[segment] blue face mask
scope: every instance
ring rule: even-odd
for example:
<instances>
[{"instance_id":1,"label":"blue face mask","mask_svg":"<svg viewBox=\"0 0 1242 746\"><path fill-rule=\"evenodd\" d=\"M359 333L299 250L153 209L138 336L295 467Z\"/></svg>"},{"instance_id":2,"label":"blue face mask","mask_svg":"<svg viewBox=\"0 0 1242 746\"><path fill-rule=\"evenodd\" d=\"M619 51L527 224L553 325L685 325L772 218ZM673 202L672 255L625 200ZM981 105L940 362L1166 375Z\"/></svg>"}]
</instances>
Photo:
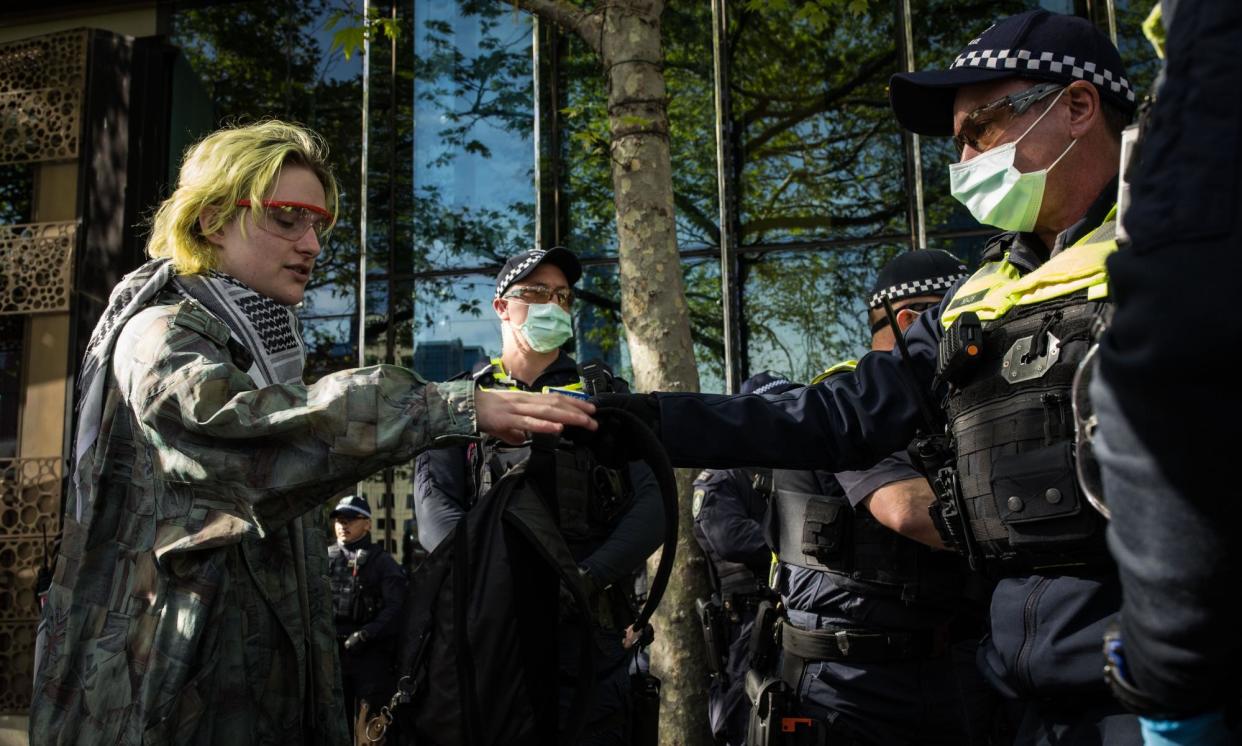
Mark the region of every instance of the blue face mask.
<instances>
[{"instance_id":1,"label":"blue face mask","mask_svg":"<svg viewBox=\"0 0 1242 746\"><path fill-rule=\"evenodd\" d=\"M523 323L514 326L515 330L522 335L533 350L542 353L550 352L559 348L573 335L572 318L569 313L555 303L544 303L540 304L526 304L528 309L526 319ZM523 303L510 298L509 303Z\"/></svg>"}]
</instances>

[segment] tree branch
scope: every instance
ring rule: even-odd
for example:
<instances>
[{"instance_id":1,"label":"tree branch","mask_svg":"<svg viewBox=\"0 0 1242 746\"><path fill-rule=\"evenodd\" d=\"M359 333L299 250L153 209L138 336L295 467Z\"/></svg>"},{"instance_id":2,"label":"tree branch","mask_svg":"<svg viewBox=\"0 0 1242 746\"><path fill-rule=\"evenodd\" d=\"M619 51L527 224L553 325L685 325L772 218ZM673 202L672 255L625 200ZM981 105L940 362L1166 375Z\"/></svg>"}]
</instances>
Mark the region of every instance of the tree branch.
<instances>
[{"instance_id":1,"label":"tree branch","mask_svg":"<svg viewBox=\"0 0 1242 746\"><path fill-rule=\"evenodd\" d=\"M600 27L603 21L598 15L574 6L565 0L499 0L513 5L554 23L578 35L597 55L601 53L600 46Z\"/></svg>"},{"instance_id":2,"label":"tree branch","mask_svg":"<svg viewBox=\"0 0 1242 746\"><path fill-rule=\"evenodd\" d=\"M871 59L857 68L857 72L852 79L825 93L811 104L785 112L772 112L770 116L779 117L773 125L744 141L746 151L751 152L761 147L771 139L811 117L826 111L871 79L874 75L890 66L896 60L896 52L890 49L879 53ZM758 119L758 108L744 117L744 126L748 127Z\"/></svg>"},{"instance_id":3,"label":"tree branch","mask_svg":"<svg viewBox=\"0 0 1242 746\"><path fill-rule=\"evenodd\" d=\"M718 246L720 239L720 233L719 228L715 221L711 219L702 212L689 196L680 191L674 191L674 202L677 208L684 215L695 225L702 229Z\"/></svg>"},{"instance_id":4,"label":"tree branch","mask_svg":"<svg viewBox=\"0 0 1242 746\"><path fill-rule=\"evenodd\" d=\"M905 210L904 205L887 207L869 214L860 216L792 215L776 216L756 219L744 223L741 232L744 237L772 230L783 229L787 230L837 228L850 226L869 225L895 216Z\"/></svg>"}]
</instances>

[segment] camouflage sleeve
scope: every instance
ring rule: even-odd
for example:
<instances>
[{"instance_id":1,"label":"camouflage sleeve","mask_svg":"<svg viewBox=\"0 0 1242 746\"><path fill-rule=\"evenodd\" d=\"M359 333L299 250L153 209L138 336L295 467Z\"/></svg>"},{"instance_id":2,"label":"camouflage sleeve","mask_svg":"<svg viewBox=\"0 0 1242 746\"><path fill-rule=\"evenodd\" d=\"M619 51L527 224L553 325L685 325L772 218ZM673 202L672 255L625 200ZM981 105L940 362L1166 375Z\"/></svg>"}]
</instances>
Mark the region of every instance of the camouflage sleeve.
<instances>
[{"instance_id":1,"label":"camouflage sleeve","mask_svg":"<svg viewBox=\"0 0 1242 746\"><path fill-rule=\"evenodd\" d=\"M407 461L424 448L462 442L476 432L473 382L427 383L409 369L383 365L337 372L311 385L285 384L257 388L249 376L235 365L223 341L182 324L175 310L137 316L122 334L115 360L118 384L152 448L159 479L168 484L166 503L157 511L177 522L177 516L224 510L263 534L322 503L343 488L387 466ZM208 545L241 539L221 536ZM196 546L203 541L181 535Z\"/></svg>"}]
</instances>

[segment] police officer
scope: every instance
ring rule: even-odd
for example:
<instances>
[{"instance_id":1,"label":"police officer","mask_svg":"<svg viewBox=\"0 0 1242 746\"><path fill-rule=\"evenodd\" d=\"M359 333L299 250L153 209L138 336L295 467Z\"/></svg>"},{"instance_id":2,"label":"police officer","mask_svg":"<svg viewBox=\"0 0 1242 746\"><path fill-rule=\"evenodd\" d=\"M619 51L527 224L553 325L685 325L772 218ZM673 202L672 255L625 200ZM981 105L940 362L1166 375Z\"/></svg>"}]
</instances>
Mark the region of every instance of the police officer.
<instances>
[{"instance_id":1,"label":"police officer","mask_svg":"<svg viewBox=\"0 0 1242 746\"><path fill-rule=\"evenodd\" d=\"M1146 744L1213 746L1242 743L1236 712L1242 681L1242 610L1237 590L1242 584L1242 559L1236 536L1242 513L1228 464L1237 458L1236 423L1242 420L1242 402L1235 377L1220 374L1223 352L1242 338L1234 295L1222 289L1242 272L1242 223L1237 219L1242 209L1242 68L1237 61L1242 42L1242 4L1228 1L1166 3L1162 3L1168 32L1165 76L1138 147L1139 161L1129 168L1132 201L1122 218L1130 243L1107 261L1118 308L1099 348L1100 372L1090 387L1098 421L1097 454L1103 467L1104 493L1111 516L1109 539L1125 591L1118 636L1110 637L1108 675L1119 698L1142 716Z\"/></svg>"},{"instance_id":2,"label":"police officer","mask_svg":"<svg viewBox=\"0 0 1242 746\"><path fill-rule=\"evenodd\" d=\"M816 385L775 397L734 397L671 393L600 400L647 418L656 428L674 463L726 467L740 462L783 468L866 469L922 431L920 455L937 476L938 508L931 516L944 541L997 578L990 609L990 633L980 645L979 662L985 676L1019 710L1017 743L1129 744L1138 740L1138 723L1111 699L1100 675L1098 644L1121 602L1116 570L1104 549L1102 520L1087 504L1075 480L1070 382L1091 343L1109 296L1105 259L1113 249L1120 131L1133 115L1135 97L1115 47L1093 25L1082 19L1036 10L999 20L970 42L947 70L895 75L889 90L899 123L923 135L953 135L962 155L949 174L952 193L981 221L1007 231L988 243L979 269L935 307L924 312L905 334L909 357L878 351L865 356L854 371L839 373ZM938 413L927 402L945 402Z\"/></svg>"},{"instance_id":3,"label":"police officer","mask_svg":"<svg viewBox=\"0 0 1242 746\"><path fill-rule=\"evenodd\" d=\"M627 652L622 644L624 626L633 620L633 578L663 539L663 503L653 473L643 464L633 464L623 472L604 469L596 463L579 462L592 489L586 495L580 490L570 493L558 478L558 499L562 530L597 605L589 611L563 607L561 629L548 631L556 635L561 673L560 704L563 724L572 704L577 674L579 629L596 617L596 695L580 742L592 744L620 744L626 735L629 685ZM502 323L502 353L472 374L480 388L526 391L559 390L579 395L585 386L574 359L560 349L572 337L573 286L583 273L577 257L566 248L557 247L547 250L532 250L509 258L496 279L493 308ZM417 460L414 497L420 543L432 552L464 513L507 469L525 459L531 450L528 446L511 447L491 438L470 446L429 451ZM623 381L600 369L606 385L626 390Z\"/></svg>"},{"instance_id":4,"label":"police officer","mask_svg":"<svg viewBox=\"0 0 1242 746\"><path fill-rule=\"evenodd\" d=\"M943 542L925 517L935 498L929 483L902 450L863 472L842 472L777 470L774 474L773 522L779 560L777 585L787 610L781 637L783 651L780 672L789 687L800 694L795 716L812 719L828 732L828 743L968 745L988 743L995 710L994 696L974 665L974 651L981 634L987 587L980 576L971 574L961 555L943 551ZM908 329L923 311L938 304L946 291L966 276L966 266L946 251L924 250L900 254L880 270L868 301L873 350L892 350L896 340L882 303L889 300L899 328ZM830 368L821 379L853 368L852 362Z\"/></svg>"},{"instance_id":5,"label":"police officer","mask_svg":"<svg viewBox=\"0 0 1242 746\"><path fill-rule=\"evenodd\" d=\"M718 743L739 746L744 743L749 709L744 690L744 680L755 611L760 602L772 596L766 578L771 554L766 541L762 522L768 508L772 482L771 469L703 470L693 484L694 536L708 558L714 598L699 603L699 614L709 641L710 665L714 670L709 692L709 722ZM740 388L743 394L777 394L797 387L782 374L766 370L747 379Z\"/></svg>"},{"instance_id":6,"label":"police officer","mask_svg":"<svg viewBox=\"0 0 1242 746\"><path fill-rule=\"evenodd\" d=\"M342 669L342 677L348 718L357 743L368 721L391 696L396 684L392 672L400 612L405 593L406 578L392 556L370 538L371 511L368 501L360 496L351 495L341 498L330 514L338 541L328 548L329 575Z\"/></svg>"}]
</instances>

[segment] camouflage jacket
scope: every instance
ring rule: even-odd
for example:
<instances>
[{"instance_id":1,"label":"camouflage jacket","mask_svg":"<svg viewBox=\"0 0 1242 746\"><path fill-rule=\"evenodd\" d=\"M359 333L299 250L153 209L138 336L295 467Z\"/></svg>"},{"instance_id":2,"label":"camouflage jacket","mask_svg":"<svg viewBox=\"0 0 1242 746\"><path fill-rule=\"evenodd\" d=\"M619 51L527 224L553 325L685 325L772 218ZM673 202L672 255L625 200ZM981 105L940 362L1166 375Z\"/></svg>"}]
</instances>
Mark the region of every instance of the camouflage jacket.
<instances>
[{"instance_id":1,"label":"camouflage jacket","mask_svg":"<svg viewBox=\"0 0 1242 746\"><path fill-rule=\"evenodd\" d=\"M405 461L431 445L459 444L475 432L473 382L429 384L399 366L376 366L332 374L313 385L283 384L258 389L245 372L247 352L229 340L228 327L195 303L165 296L126 324L113 354L100 436L82 459L67 501L60 554L40 629L30 726L31 744L343 744L348 743L327 572L326 542L320 505L335 493L383 467Z\"/></svg>"}]
</instances>

